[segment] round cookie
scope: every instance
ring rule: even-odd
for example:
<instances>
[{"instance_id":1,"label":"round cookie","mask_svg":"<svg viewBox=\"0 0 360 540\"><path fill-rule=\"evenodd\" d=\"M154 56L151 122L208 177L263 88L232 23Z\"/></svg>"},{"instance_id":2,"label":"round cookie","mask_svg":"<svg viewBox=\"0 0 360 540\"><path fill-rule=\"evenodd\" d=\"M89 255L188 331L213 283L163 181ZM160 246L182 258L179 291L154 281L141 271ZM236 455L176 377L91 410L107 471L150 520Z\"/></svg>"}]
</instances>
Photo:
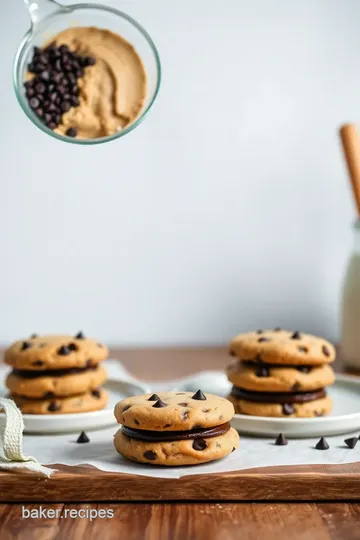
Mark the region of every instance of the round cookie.
<instances>
[{"instance_id":1,"label":"round cookie","mask_svg":"<svg viewBox=\"0 0 360 540\"><path fill-rule=\"evenodd\" d=\"M94 411L102 409L107 405L108 399L107 393L103 389L99 389L81 395L62 398L54 398L46 400L39 400L27 398L13 394L9 396L24 414L67 414Z\"/></svg>"},{"instance_id":2,"label":"round cookie","mask_svg":"<svg viewBox=\"0 0 360 540\"><path fill-rule=\"evenodd\" d=\"M145 430L164 431L179 431L216 426L230 421L234 413L233 405L227 399L199 391L197 393L189 392L160 392L154 395L149 394L127 398L118 403L115 407L114 412L117 422L132 428Z\"/></svg>"},{"instance_id":3,"label":"round cookie","mask_svg":"<svg viewBox=\"0 0 360 540\"><path fill-rule=\"evenodd\" d=\"M242 360L252 360L270 364L311 365L318 365L327 364L333 362L336 355L334 346L330 343L322 338L308 334L278 329L273 330L261 330L238 335L231 342L229 349L230 354L237 357Z\"/></svg>"},{"instance_id":4,"label":"round cookie","mask_svg":"<svg viewBox=\"0 0 360 540\"><path fill-rule=\"evenodd\" d=\"M118 453L133 461L155 465L175 466L188 465L193 465L215 460L226 456L239 446L239 435L232 427L226 433L220 436L203 439L197 439L179 440L167 442L147 442L131 438L124 434L121 429L116 434L114 438L114 445Z\"/></svg>"},{"instance_id":5,"label":"round cookie","mask_svg":"<svg viewBox=\"0 0 360 540\"><path fill-rule=\"evenodd\" d=\"M10 346L5 352L4 361L9 365L17 369L26 370L66 369L76 367L86 367L96 365L108 357L108 348L104 345L91 338L85 338L81 332L75 336L65 335L55 335L33 336L25 340L17 341Z\"/></svg>"},{"instance_id":6,"label":"round cookie","mask_svg":"<svg viewBox=\"0 0 360 540\"><path fill-rule=\"evenodd\" d=\"M47 399L54 396L63 397L86 393L96 389L103 384L107 377L106 372L103 366L99 365L93 368L82 370L74 368L75 373L63 373L59 371L59 376L54 371L43 371L41 376L31 377L32 373L38 374L38 372L28 371L28 375L24 377L15 372L11 372L7 377L6 382L6 386L12 393L26 397Z\"/></svg>"},{"instance_id":7,"label":"round cookie","mask_svg":"<svg viewBox=\"0 0 360 540\"><path fill-rule=\"evenodd\" d=\"M335 377L333 370L329 365L315 366L286 367L278 366L270 366L262 364L254 365L248 365L238 362L227 367L228 380L236 386L243 389L264 392L299 392L319 389L333 384Z\"/></svg>"},{"instance_id":8,"label":"round cookie","mask_svg":"<svg viewBox=\"0 0 360 540\"><path fill-rule=\"evenodd\" d=\"M282 404L274 403L258 403L251 401L237 399L233 396L229 394L228 398L233 404L237 414L242 414L269 417L282 417L286 418L303 417L317 417L326 415L330 413L332 409L332 400L327 396L323 398L303 403L295 403L291 404L294 412L290 414L285 414L284 409Z\"/></svg>"}]
</instances>

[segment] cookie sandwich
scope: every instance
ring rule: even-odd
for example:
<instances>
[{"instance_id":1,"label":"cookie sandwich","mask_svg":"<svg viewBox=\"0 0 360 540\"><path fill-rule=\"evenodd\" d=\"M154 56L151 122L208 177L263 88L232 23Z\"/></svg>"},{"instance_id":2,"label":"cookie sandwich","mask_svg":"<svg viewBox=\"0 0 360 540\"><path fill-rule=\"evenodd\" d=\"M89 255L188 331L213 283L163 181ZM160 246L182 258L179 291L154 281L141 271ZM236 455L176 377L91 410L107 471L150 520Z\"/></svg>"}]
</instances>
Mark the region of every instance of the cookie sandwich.
<instances>
[{"instance_id":1,"label":"cookie sandwich","mask_svg":"<svg viewBox=\"0 0 360 540\"><path fill-rule=\"evenodd\" d=\"M63 414L85 412L99 410L105 407L107 403L107 393L100 387L106 380L106 372L101 364L108 356L108 350L106 346L93 339L84 337L84 333L80 332L74 336L68 335L51 335L39 336L34 334L29 338L13 343L5 352L4 362L11 366L12 370L7 377L6 385L10 392L10 397L25 414Z\"/></svg>"},{"instance_id":2,"label":"cookie sandwich","mask_svg":"<svg viewBox=\"0 0 360 540\"><path fill-rule=\"evenodd\" d=\"M114 412L117 422L123 425L114 436L114 444L117 452L126 458L133 461L155 465L177 466L199 464L223 458L237 448L239 444L239 434L229 425L234 413L234 407L227 399L210 394L205 394L199 389L195 394L190 392L161 392L157 394L147 394L124 399L115 406Z\"/></svg>"},{"instance_id":3,"label":"cookie sandwich","mask_svg":"<svg viewBox=\"0 0 360 540\"><path fill-rule=\"evenodd\" d=\"M335 360L335 349L332 344L322 338L298 332L284 330L278 328L271 330L260 330L236 336L230 344L229 353L237 360L227 367L227 377L233 385L229 400L233 403L236 413L260 416L281 417L316 417L330 414L332 407L332 402L326 391L326 387L332 385L335 379L334 372L330 365Z\"/></svg>"}]
</instances>

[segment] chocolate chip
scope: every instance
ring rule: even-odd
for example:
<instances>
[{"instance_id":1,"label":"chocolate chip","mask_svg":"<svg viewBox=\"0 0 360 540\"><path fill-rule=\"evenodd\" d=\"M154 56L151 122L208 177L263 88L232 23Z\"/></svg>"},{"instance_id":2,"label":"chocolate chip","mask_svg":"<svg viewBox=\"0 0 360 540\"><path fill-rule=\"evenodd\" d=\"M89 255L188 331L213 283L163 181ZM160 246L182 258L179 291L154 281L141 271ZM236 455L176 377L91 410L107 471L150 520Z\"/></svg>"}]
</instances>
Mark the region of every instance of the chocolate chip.
<instances>
[{"instance_id":1,"label":"chocolate chip","mask_svg":"<svg viewBox=\"0 0 360 540\"><path fill-rule=\"evenodd\" d=\"M82 331L79 331L75 336L74 335L75 339L85 339L85 336Z\"/></svg>"},{"instance_id":2,"label":"chocolate chip","mask_svg":"<svg viewBox=\"0 0 360 540\"><path fill-rule=\"evenodd\" d=\"M167 428L171 427L171 424L166 424L164 427L164 429Z\"/></svg>"},{"instance_id":3,"label":"chocolate chip","mask_svg":"<svg viewBox=\"0 0 360 540\"><path fill-rule=\"evenodd\" d=\"M44 362L40 360L37 360L31 363L33 364L31 365L35 366L39 366L39 367L44 365Z\"/></svg>"},{"instance_id":4,"label":"chocolate chip","mask_svg":"<svg viewBox=\"0 0 360 540\"><path fill-rule=\"evenodd\" d=\"M300 390L301 386L299 383L300 382L295 382L292 387L291 390L294 392L298 392L296 391Z\"/></svg>"},{"instance_id":5,"label":"chocolate chip","mask_svg":"<svg viewBox=\"0 0 360 540\"><path fill-rule=\"evenodd\" d=\"M69 343L68 346L67 346L70 351L76 351L78 350L78 346L74 343Z\"/></svg>"},{"instance_id":6,"label":"chocolate chip","mask_svg":"<svg viewBox=\"0 0 360 540\"><path fill-rule=\"evenodd\" d=\"M188 403L184 402L180 403L178 403L179 406L183 406L184 407L188 406Z\"/></svg>"},{"instance_id":7,"label":"chocolate chip","mask_svg":"<svg viewBox=\"0 0 360 540\"><path fill-rule=\"evenodd\" d=\"M299 352L302 352L307 353L308 352L308 348L304 346L299 346L298 349Z\"/></svg>"},{"instance_id":8,"label":"chocolate chip","mask_svg":"<svg viewBox=\"0 0 360 540\"><path fill-rule=\"evenodd\" d=\"M24 341L21 346L20 350L23 351L27 349L31 348L32 344L28 342Z\"/></svg>"},{"instance_id":9,"label":"chocolate chip","mask_svg":"<svg viewBox=\"0 0 360 540\"><path fill-rule=\"evenodd\" d=\"M161 401L159 396L156 394L152 394L148 399L147 401L156 401L160 400Z\"/></svg>"},{"instance_id":10,"label":"chocolate chip","mask_svg":"<svg viewBox=\"0 0 360 540\"><path fill-rule=\"evenodd\" d=\"M65 113L65 112L69 111L70 107L71 109L71 104L67 101L63 101L60 105L60 107L61 111Z\"/></svg>"},{"instance_id":11,"label":"chocolate chip","mask_svg":"<svg viewBox=\"0 0 360 540\"><path fill-rule=\"evenodd\" d=\"M280 446L287 445L288 443L288 442L285 436L281 433L277 436L277 437L274 444Z\"/></svg>"},{"instance_id":12,"label":"chocolate chip","mask_svg":"<svg viewBox=\"0 0 360 540\"><path fill-rule=\"evenodd\" d=\"M55 393L54 395L54 392L48 391L50 392L46 392L43 396L44 399L49 399L53 397L54 397Z\"/></svg>"},{"instance_id":13,"label":"chocolate chip","mask_svg":"<svg viewBox=\"0 0 360 540\"><path fill-rule=\"evenodd\" d=\"M269 368L266 366L261 366L255 373L257 377L261 377L261 378L269 376L270 372Z\"/></svg>"},{"instance_id":14,"label":"chocolate chip","mask_svg":"<svg viewBox=\"0 0 360 540\"><path fill-rule=\"evenodd\" d=\"M271 339L264 337L262 337L257 340L259 343L264 342L269 342L270 340Z\"/></svg>"},{"instance_id":15,"label":"chocolate chip","mask_svg":"<svg viewBox=\"0 0 360 540\"><path fill-rule=\"evenodd\" d=\"M71 353L71 350L66 346L64 345L60 347L57 352L58 355L67 355Z\"/></svg>"},{"instance_id":16,"label":"chocolate chip","mask_svg":"<svg viewBox=\"0 0 360 540\"><path fill-rule=\"evenodd\" d=\"M140 422L136 419L134 419L134 423L137 425L140 425Z\"/></svg>"},{"instance_id":17,"label":"chocolate chip","mask_svg":"<svg viewBox=\"0 0 360 540\"><path fill-rule=\"evenodd\" d=\"M236 355L235 351L231 350L230 349L229 354L230 356L235 357Z\"/></svg>"},{"instance_id":18,"label":"chocolate chip","mask_svg":"<svg viewBox=\"0 0 360 540\"><path fill-rule=\"evenodd\" d=\"M125 408L122 409L122 413L123 413L129 409L130 409L131 405L127 405L123 407Z\"/></svg>"},{"instance_id":19,"label":"chocolate chip","mask_svg":"<svg viewBox=\"0 0 360 540\"><path fill-rule=\"evenodd\" d=\"M167 406L167 404L165 403L160 399L155 402L155 404L151 407L156 408L162 408Z\"/></svg>"},{"instance_id":20,"label":"chocolate chip","mask_svg":"<svg viewBox=\"0 0 360 540\"><path fill-rule=\"evenodd\" d=\"M60 404L55 401L52 401L49 405L47 410L53 412L60 410L61 407Z\"/></svg>"},{"instance_id":21,"label":"chocolate chip","mask_svg":"<svg viewBox=\"0 0 360 540\"><path fill-rule=\"evenodd\" d=\"M207 448L207 444L205 440L203 439L195 439L193 442L192 446L194 450L201 451L206 449Z\"/></svg>"},{"instance_id":22,"label":"chocolate chip","mask_svg":"<svg viewBox=\"0 0 360 540\"><path fill-rule=\"evenodd\" d=\"M84 431L82 431L76 442L79 443L85 443L90 442L90 440Z\"/></svg>"},{"instance_id":23,"label":"chocolate chip","mask_svg":"<svg viewBox=\"0 0 360 540\"><path fill-rule=\"evenodd\" d=\"M291 338L289 339L301 339L301 335L300 332L296 331L291 335Z\"/></svg>"},{"instance_id":24,"label":"chocolate chip","mask_svg":"<svg viewBox=\"0 0 360 540\"><path fill-rule=\"evenodd\" d=\"M70 128L66 131L66 135L70 137L76 137L77 133L77 132L76 128L72 127Z\"/></svg>"},{"instance_id":25,"label":"chocolate chip","mask_svg":"<svg viewBox=\"0 0 360 540\"><path fill-rule=\"evenodd\" d=\"M36 84L35 87L34 86L36 92L40 94L44 94L46 90L46 87L44 83L42 82L40 82Z\"/></svg>"},{"instance_id":26,"label":"chocolate chip","mask_svg":"<svg viewBox=\"0 0 360 540\"><path fill-rule=\"evenodd\" d=\"M90 368L94 366L92 359L88 359L86 362L85 367Z\"/></svg>"},{"instance_id":27,"label":"chocolate chip","mask_svg":"<svg viewBox=\"0 0 360 540\"><path fill-rule=\"evenodd\" d=\"M355 447L358 441L358 439L357 437L353 437L351 438L345 439L344 441L347 446L352 449Z\"/></svg>"},{"instance_id":28,"label":"chocolate chip","mask_svg":"<svg viewBox=\"0 0 360 540\"><path fill-rule=\"evenodd\" d=\"M294 414L295 410L292 404L283 404L282 406L282 410L283 414L288 415Z\"/></svg>"},{"instance_id":29,"label":"chocolate chip","mask_svg":"<svg viewBox=\"0 0 360 540\"><path fill-rule=\"evenodd\" d=\"M198 400L206 400L206 397L200 389L191 397L191 399Z\"/></svg>"},{"instance_id":30,"label":"chocolate chip","mask_svg":"<svg viewBox=\"0 0 360 540\"><path fill-rule=\"evenodd\" d=\"M306 374L310 373L310 372L312 368L311 366L297 366L296 368L299 372L306 373Z\"/></svg>"},{"instance_id":31,"label":"chocolate chip","mask_svg":"<svg viewBox=\"0 0 360 540\"><path fill-rule=\"evenodd\" d=\"M322 346L322 351L325 356L328 357L330 356L330 352L329 348L325 345Z\"/></svg>"},{"instance_id":32,"label":"chocolate chip","mask_svg":"<svg viewBox=\"0 0 360 540\"><path fill-rule=\"evenodd\" d=\"M202 425L200 424L195 424L192 429L202 429Z\"/></svg>"},{"instance_id":33,"label":"chocolate chip","mask_svg":"<svg viewBox=\"0 0 360 540\"><path fill-rule=\"evenodd\" d=\"M149 460L150 461L156 460L157 456L155 452L151 450L146 450L143 455L145 459Z\"/></svg>"},{"instance_id":34,"label":"chocolate chip","mask_svg":"<svg viewBox=\"0 0 360 540\"><path fill-rule=\"evenodd\" d=\"M54 130L57 126L58 125L54 122L52 121L50 122L46 125L50 128L48 129Z\"/></svg>"},{"instance_id":35,"label":"chocolate chip","mask_svg":"<svg viewBox=\"0 0 360 540\"><path fill-rule=\"evenodd\" d=\"M315 446L316 449L321 450L325 450L329 449L329 446L325 438L323 437L321 437L317 444Z\"/></svg>"},{"instance_id":36,"label":"chocolate chip","mask_svg":"<svg viewBox=\"0 0 360 540\"><path fill-rule=\"evenodd\" d=\"M39 116L41 119L44 115L44 112L42 108L40 106L37 110L36 108L36 111L35 111L38 117Z\"/></svg>"},{"instance_id":37,"label":"chocolate chip","mask_svg":"<svg viewBox=\"0 0 360 540\"><path fill-rule=\"evenodd\" d=\"M232 451L233 453L236 449L237 448L233 447Z\"/></svg>"},{"instance_id":38,"label":"chocolate chip","mask_svg":"<svg viewBox=\"0 0 360 540\"><path fill-rule=\"evenodd\" d=\"M39 107L40 103L39 99L36 97L32 97L29 102L31 108L35 109Z\"/></svg>"},{"instance_id":39,"label":"chocolate chip","mask_svg":"<svg viewBox=\"0 0 360 540\"><path fill-rule=\"evenodd\" d=\"M282 329L280 327L276 327L276 329L275 327L273 331L276 332L280 332Z\"/></svg>"},{"instance_id":40,"label":"chocolate chip","mask_svg":"<svg viewBox=\"0 0 360 540\"><path fill-rule=\"evenodd\" d=\"M91 393L93 397L94 397L98 399L101 397L101 391L98 389L93 389Z\"/></svg>"},{"instance_id":41,"label":"chocolate chip","mask_svg":"<svg viewBox=\"0 0 360 540\"><path fill-rule=\"evenodd\" d=\"M33 339L38 337L38 334L34 333L32 335L31 333L30 339Z\"/></svg>"}]
</instances>

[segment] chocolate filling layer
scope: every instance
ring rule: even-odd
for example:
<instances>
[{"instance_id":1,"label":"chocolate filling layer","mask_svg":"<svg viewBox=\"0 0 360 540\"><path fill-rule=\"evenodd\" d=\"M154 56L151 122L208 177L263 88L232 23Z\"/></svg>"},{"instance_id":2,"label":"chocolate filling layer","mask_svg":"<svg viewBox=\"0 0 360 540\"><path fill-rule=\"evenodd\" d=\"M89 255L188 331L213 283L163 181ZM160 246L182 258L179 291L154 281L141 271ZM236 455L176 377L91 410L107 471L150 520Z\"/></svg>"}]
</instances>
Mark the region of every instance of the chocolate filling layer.
<instances>
[{"instance_id":1,"label":"chocolate filling layer","mask_svg":"<svg viewBox=\"0 0 360 540\"><path fill-rule=\"evenodd\" d=\"M83 368L77 367L65 369L53 370L23 370L13 369L12 373L17 376L28 379L34 379L40 377L48 377L50 376L59 377L67 375L83 373L88 371L92 371L96 370L98 366L93 366Z\"/></svg>"},{"instance_id":2,"label":"chocolate filling layer","mask_svg":"<svg viewBox=\"0 0 360 540\"><path fill-rule=\"evenodd\" d=\"M283 404L288 403L303 403L326 397L326 393L324 389L320 389L309 392L284 393L262 392L249 391L233 386L231 394L237 399L241 399L254 402L263 403L279 403Z\"/></svg>"},{"instance_id":3,"label":"chocolate filling layer","mask_svg":"<svg viewBox=\"0 0 360 540\"><path fill-rule=\"evenodd\" d=\"M155 431L135 429L124 426L122 428L122 432L126 435L134 439L151 442L171 441L180 440L185 440L199 438L209 438L219 436L225 434L230 428L230 422L221 425L209 428L197 428L185 431Z\"/></svg>"},{"instance_id":4,"label":"chocolate filling layer","mask_svg":"<svg viewBox=\"0 0 360 540\"><path fill-rule=\"evenodd\" d=\"M246 365L244 366L253 367L262 367L266 366L268 368L274 368L278 369L285 368L289 368L296 369L305 373L307 373L311 372L311 371L314 366L307 365L303 365L281 364L271 364L265 363L259 360L251 360L241 361L239 360L240 363Z\"/></svg>"}]
</instances>

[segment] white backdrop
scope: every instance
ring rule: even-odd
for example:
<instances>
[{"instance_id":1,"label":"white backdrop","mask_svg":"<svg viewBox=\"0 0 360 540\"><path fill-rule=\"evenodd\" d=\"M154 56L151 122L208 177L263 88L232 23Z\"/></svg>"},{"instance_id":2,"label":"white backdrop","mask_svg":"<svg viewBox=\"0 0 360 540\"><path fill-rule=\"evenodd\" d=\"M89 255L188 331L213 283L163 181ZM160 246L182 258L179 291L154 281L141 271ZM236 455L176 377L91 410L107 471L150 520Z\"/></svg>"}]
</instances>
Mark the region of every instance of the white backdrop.
<instances>
[{"instance_id":1,"label":"white backdrop","mask_svg":"<svg viewBox=\"0 0 360 540\"><path fill-rule=\"evenodd\" d=\"M113 344L209 344L226 342L234 333L254 327L279 326L314 331L335 340L338 336L340 286L351 242L351 223L355 215L336 132L340 123L359 119L360 83L360 3L356 0L137 0L111 2L138 19L148 29L160 51L164 74L159 99L147 120L131 134L114 143L86 148L68 145L49 138L30 123L17 105L11 82L12 59L18 43L30 23L22 0L3 1L0 23L1 70L0 105L2 128L0 134L0 224L1 246L0 285L0 343L31 333L83 330Z\"/></svg>"}]
</instances>

